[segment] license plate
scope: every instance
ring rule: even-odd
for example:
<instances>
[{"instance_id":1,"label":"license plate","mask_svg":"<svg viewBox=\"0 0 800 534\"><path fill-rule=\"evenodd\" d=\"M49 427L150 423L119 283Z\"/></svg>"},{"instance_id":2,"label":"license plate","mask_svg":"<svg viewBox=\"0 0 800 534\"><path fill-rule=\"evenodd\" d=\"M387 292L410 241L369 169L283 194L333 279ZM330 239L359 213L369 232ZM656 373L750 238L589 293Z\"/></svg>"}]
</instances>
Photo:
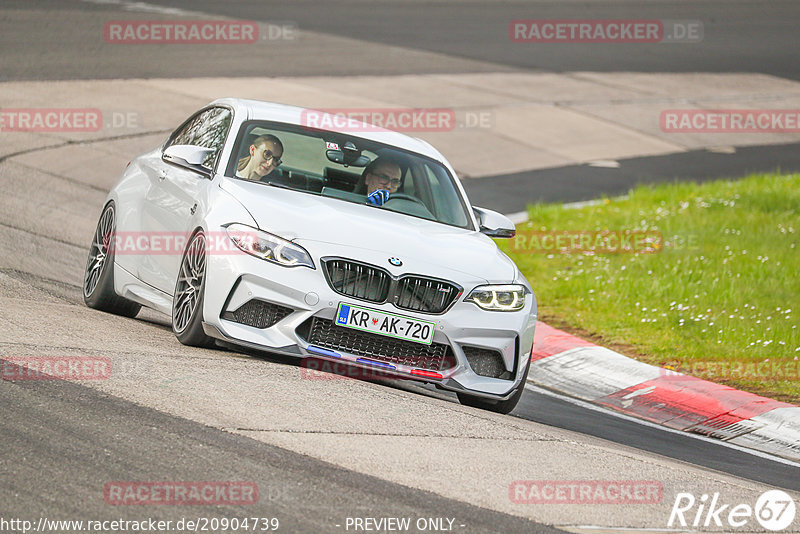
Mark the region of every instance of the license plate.
<instances>
[{"instance_id":1,"label":"license plate","mask_svg":"<svg viewBox=\"0 0 800 534\"><path fill-rule=\"evenodd\" d=\"M380 311L344 303L340 303L337 311L336 320L337 325L424 344L431 344L435 328L435 323Z\"/></svg>"}]
</instances>

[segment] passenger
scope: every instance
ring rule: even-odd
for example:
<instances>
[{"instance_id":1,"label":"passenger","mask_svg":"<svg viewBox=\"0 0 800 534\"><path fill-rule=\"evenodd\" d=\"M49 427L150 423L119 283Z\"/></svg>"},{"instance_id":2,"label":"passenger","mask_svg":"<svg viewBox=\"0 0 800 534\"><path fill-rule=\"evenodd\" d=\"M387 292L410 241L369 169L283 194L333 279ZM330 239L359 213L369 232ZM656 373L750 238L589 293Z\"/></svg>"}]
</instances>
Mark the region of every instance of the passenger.
<instances>
[{"instance_id":1,"label":"passenger","mask_svg":"<svg viewBox=\"0 0 800 534\"><path fill-rule=\"evenodd\" d=\"M242 158L238 161L236 176L247 180L256 181L269 181L264 178L274 171L282 162L281 158L284 150L281 142L275 135L267 134L256 138L250 146L249 151L249 155Z\"/></svg>"},{"instance_id":2,"label":"passenger","mask_svg":"<svg viewBox=\"0 0 800 534\"><path fill-rule=\"evenodd\" d=\"M367 195L367 201L374 205L380 206L389 200L391 194L397 192L401 182L402 170L399 163L389 158L384 158L378 157L369 164L365 169L362 175L363 183L360 188L360 192Z\"/></svg>"}]
</instances>

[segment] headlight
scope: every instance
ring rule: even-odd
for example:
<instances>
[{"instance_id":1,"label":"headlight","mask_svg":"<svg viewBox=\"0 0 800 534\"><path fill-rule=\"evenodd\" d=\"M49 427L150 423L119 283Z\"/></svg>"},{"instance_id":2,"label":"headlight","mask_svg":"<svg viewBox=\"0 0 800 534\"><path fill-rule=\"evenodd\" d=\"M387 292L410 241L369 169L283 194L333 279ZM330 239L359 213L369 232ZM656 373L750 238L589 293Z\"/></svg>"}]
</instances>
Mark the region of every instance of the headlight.
<instances>
[{"instance_id":1,"label":"headlight","mask_svg":"<svg viewBox=\"0 0 800 534\"><path fill-rule=\"evenodd\" d=\"M525 305L526 287L516 284L508 285L487 285L479 286L472 290L465 300L476 304L483 309L493 311L517 311L523 309Z\"/></svg>"},{"instance_id":2,"label":"headlight","mask_svg":"<svg viewBox=\"0 0 800 534\"><path fill-rule=\"evenodd\" d=\"M231 224L226 229L228 236L237 247L244 252L259 258L288 267L305 266L315 269L314 264L308 252L302 247L275 235L241 224Z\"/></svg>"}]
</instances>

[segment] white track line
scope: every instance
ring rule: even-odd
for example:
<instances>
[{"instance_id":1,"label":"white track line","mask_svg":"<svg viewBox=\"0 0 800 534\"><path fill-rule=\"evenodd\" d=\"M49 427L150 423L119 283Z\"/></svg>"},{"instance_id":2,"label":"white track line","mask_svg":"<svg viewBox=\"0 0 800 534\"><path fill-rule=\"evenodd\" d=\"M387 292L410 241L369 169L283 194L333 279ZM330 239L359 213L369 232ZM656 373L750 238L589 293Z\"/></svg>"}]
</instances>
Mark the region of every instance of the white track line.
<instances>
[{"instance_id":1,"label":"white track line","mask_svg":"<svg viewBox=\"0 0 800 534\"><path fill-rule=\"evenodd\" d=\"M167 7L135 1L121 0L82 0L83 2L101 5L119 6L123 10L138 12L163 14L177 16L208 16L208 14L203 12L183 10L184 9Z\"/></svg>"}]
</instances>

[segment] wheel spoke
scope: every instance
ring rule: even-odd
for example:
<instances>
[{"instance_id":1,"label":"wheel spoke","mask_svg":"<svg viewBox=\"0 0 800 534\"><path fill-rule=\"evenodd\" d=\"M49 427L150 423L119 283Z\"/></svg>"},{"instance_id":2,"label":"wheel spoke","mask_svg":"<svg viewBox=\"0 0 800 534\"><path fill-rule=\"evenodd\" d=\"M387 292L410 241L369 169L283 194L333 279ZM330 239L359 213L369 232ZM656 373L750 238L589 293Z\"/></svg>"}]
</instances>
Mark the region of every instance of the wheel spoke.
<instances>
[{"instance_id":1,"label":"wheel spoke","mask_svg":"<svg viewBox=\"0 0 800 534\"><path fill-rule=\"evenodd\" d=\"M183 332L188 326L197 312L198 305L200 298L200 290L205 272L205 238L203 234L199 234L190 242L182 261L176 285L175 295L173 301L173 320L175 332Z\"/></svg>"},{"instance_id":2,"label":"wheel spoke","mask_svg":"<svg viewBox=\"0 0 800 534\"><path fill-rule=\"evenodd\" d=\"M101 220L102 228L102 233L99 237L98 244L103 252L107 252L109 250L112 237L113 227L113 210L108 209L104 215L102 222Z\"/></svg>"},{"instance_id":3,"label":"wheel spoke","mask_svg":"<svg viewBox=\"0 0 800 534\"><path fill-rule=\"evenodd\" d=\"M92 275L99 271L101 268L103 263L102 259L98 260L95 260L87 270L87 275Z\"/></svg>"},{"instance_id":4,"label":"wheel spoke","mask_svg":"<svg viewBox=\"0 0 800 534\"><path fill-rule=\"evenodd\" d=\"M205 272L206 258L205 253L201 253L198 259L198 271L202 277L203 272Z\"/></svg>"},{"instance_id":5,"label":"wheel spoke","mask_svg":"<svg viewBox=\"0 0 800 534\"><path fill-rule=\"evenodd\" d=\"M99 271L95 269L87 272L85 283L85 287L94 289L93 288L96 286L97 280L99 277Z\"/></svg>"},{"instance_id":6,"label":"wheel spoke","mask_svg":"<svg viewBox=\"0 0 800 534\"><path fill-rule=\"evenodd\" d=\"M177 306L179 307L185 304L186 301L190 299L191 295L190 291L184 290L179 296L177 300Z\"/></svg>"},{"instance_id":7,"label":"wheel spoke","mask_svg":"<svg viewBox=\"0 0 800 534\"><path fill-rule=\"evenodd\" d=\"M84 294L87 298L92 295L96 288L103 270L105 266L110 247L114 225L114 210L112 206L108 206L98 222L92 243L90 249L84 279Z\"/></svg>"},{"instance_id":8,"label":"wheel spoke","mask_svg":"<svg viewBox=\"0 0 800 534\"><path fill-rule=\"evenodd\" d=\"M196 293L192 293L188 296L187 301L187 307L191 314L192 313L196 307L197 299Z\"/></svg>"},{"instance_id":9,"label":"wheel spoke","mask_svg":"<svg viewBox=\"0 0 800 534\"><path fill-rule=\"evenodd\" d=\"M93 247L98 248L98 251L102 252L102 248L101 245L103 241L102 232L102 230L100 226L100 223L98 223L94 238L92 245Z\"/></svg>"},{"instance_id":10,"label":"wheel spoke","mask_svg":"<svg viewBox=\"0 0 800 534\"><path fill-rule=\"evenodd\" d=\"M180 277L182 281L187 282L190 280L194 279L194 277L190 271L189 267L186 261L184 261L181 266Z\"/></svg>"},{"instance_id":11,"label":"wheel spoke","mask_svg":"<svg viewBox=\"0 0 800 534\"><path fill-rule=\"evenodd\" d=\"M179 331L184 329L186 322L185 318L186 314L186 308L183 304L179 309L177 313L176 322L176 327Z\"/></svg>"}]
</instances>

